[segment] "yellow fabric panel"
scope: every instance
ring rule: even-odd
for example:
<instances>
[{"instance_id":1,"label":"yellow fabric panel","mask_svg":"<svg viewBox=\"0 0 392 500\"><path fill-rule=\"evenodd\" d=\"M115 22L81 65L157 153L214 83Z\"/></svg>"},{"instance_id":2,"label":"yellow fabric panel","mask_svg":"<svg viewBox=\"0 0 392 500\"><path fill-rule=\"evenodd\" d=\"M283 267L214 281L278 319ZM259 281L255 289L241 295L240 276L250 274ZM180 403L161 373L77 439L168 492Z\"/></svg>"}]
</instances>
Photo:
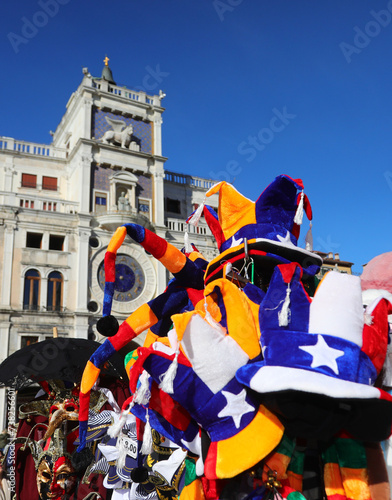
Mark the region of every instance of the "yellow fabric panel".
<instances>
[{"instance_id":1,"label":"yellow fabric panel","mask_svg":"<svg viewBox=\"0 0 392 500\"><path fill-rule=\"evenodd\" d=\"M158 319L147 303L146 303L141 306L129 316L126 320L128 324L134 331L137 335L150 327L158 322Z\"/></svg>"},{"instance_id":2,"label":"yellow fabric panel","mask_svg":"<svg viewBox=\"0 0 392 500\"><path fill-rule=\"evenodd\" d=\"M197 251L192 251L188 256L189 259L194 262L196 260L199 258L203 260L206 260L204 256L199 252Z\"/></svg>"},{"instance_id":3,"label":"yellow fabric panel","mask_svg":"<svg viewBox=\"0 0 392 500\"><path fill-rule=\"evenodd\" d=\"M156 342L158 342L168 347L171 347L170 341L168 337L158 337L156 340ZM181 347L180 345L180 350L182 353Z\"/></svg>"},{"instance_id":4,"label":"yellow fabric panel","mask_svg":"<svg viewBox=\"0 0 392 500\"><path fill-rule=\"evenodd\" d=\"M370 500L371 498L370 490L368 484L368 478L366 469L357 469L341 467L341 473L343 482L343 486L347 497L351 499L358 500Z\"/></svg>"},{"instance_id":5,"label":"yellow fabric panel","mask_svg":"<svg viewBox=\"0 0 392 500\"><path fill-rule=\"evenodd\" d=\"M122 244L127 234L126 228L122 226L122 227L117 228L117 229L111 239L108 246L107 251L110 252L116 253L119 248Z\"/></svg>"},{"instance_id":6,"label":"yellow fabric panel","mask_svg":"<svg viewBox=\"0 0 392 500\"><path fill-rule=\"evenodd\" d=\"M209 295L203 299L198 302L195 307L195 310L202 312L204 318L205 308L205 302L207 302L208 311L214 319L215 321L220 322L222 318L222 315L218 305L215 300L213 296Z\"/></svg>"},{"instance_id":7,"label":"yellow fabric panel","mask_svg":"<svg viewBox=\"0 0 392 500\"><path fill-rule=\"evenodd\" d=\"M183 488L183 489L180 495L179 500L205 500L205 497L203 488L202 483L200 479L196 479L191 483Z\"/></svg>"},{"instance_id":8,"label":"yellow fabric panel","mask_svg":"<svg viewBox=\"0 0 392 500\"><path fill-rule=\"evenodd\" d=\"M253 317L254 322L258 340L260 340L261 334L260 329L259 314L260 308L260 304L258 304L249 299L249 297L248 297L244 294L248 304Z\"/></svg>"},{"instance_id":9,"label":"yellow fabric panel","mask_svg":"<svg viewBox=\"0 0 392 500\"><path fill-rule=\"evenodd\" d=\"M80 391L85 394L91 390L97 380L100 373L100 369L98 368L89 360L87 363L82 376Z\"/></svg>"},{"instance_id":10,"label":"yellow fabric panel","mask_svg":"<svg viewBox=\"0 0 392 500\"><path fill-rule=\"evenodd\" d=\"M260 354L261 349L259 341L259 335L249 303L248 299L242 291L234 284L225 278L221 278L214 281L207 285L204 292L207 297L217 285L221 291L226 312L227 326L228 333L238 344L249 357L251 359Z\"/></svg>"},{"instance_id":11,"label":"yellow fabric panel","mask_svg":"<svg viewBox=\"0 0 392 500\"><path fill-rule=\"evenodd\" d=\"M227 239L236 233L241 228L249 224L255 224L256 222L255 203L242 195L231 185L223 181L222 182L213 187L207 192L206 196L210 196L219 191L219 199L218 216L225 238Z\"/></svg>"},{"instance_id":12,"label":"yellow fabric panel","mask_svg":"<svg viewBox=\"0 0 392 500\"><path fill-rule=\"evenodd\" d=\"M324 479L325 489L327 496L338 495L345 496L345 492L343 487L339 464L335 463L326 463L324 467Z\"/></svg>"},{"instance_id":13,"label":"yellow fabric panel","mask_svg":"<svg viewBox=\"0 0 392 500\"><path fill-rule=\"evenodd\" d=\"M252 422L244 429L232 437L217 443L217 454L216 473L218 478L224 478L233 477L247 469L252 467L270 453L279 443L282 437L284 428L278 418L261 405L258 412Z\"/></svg>"},{"instance_id":14,"label":"yellow fabric panel","mask_svg":"<svg viewBox=\"0 0 392 500\"><path fill-rule=\"evenodd\" d=\"M155 334L149 329L147 332L143 345L143 347L149 347L158 339L159 339L158 335Z\"/></svg>"},{"instance_id":15,"label":"yellow fabric panel","mask_svg":"<svg viewBox=\"0 0 392 500\"><path fill-rule=\"evenodd\" d=\"M207 191L206 196L207 197L209 197L216 193L220 191L221 187L227 182L225 181L221 181L213 186Z\"/></svg>"},{"instance_id":16,"label":"yellow fabric panel","mask_svg":"<svg viewBox=\"0 0 392 500\"><path fill-rule=\"evenodd\" d=\"M173 322L175 330L176 330L178 340L181 341L186 328L191 318L194 314L198 314L204 318L204 315L202 311L190 311L180 314L173 315L171 318Z\"/></svg>"},{"instance_id":17,"label":"yellow fabric panel","mask_svg":"<svg viewBox=\"0 0 392 500\"><path fill-rule=\"evenodd\" d=\"M176 273L182 270L186 262L187 257L178 249L172 245L168 243L165 253L159 260L172 274Z\"/></svg>"}]
</instances>

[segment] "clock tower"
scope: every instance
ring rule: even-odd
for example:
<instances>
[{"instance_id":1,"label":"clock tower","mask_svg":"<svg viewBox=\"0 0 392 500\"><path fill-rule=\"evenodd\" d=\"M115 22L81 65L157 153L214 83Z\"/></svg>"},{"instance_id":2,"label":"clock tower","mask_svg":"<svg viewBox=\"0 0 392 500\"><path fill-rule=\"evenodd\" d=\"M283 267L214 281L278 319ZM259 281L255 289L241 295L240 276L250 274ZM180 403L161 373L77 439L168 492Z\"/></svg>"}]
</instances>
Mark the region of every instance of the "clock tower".
<instances>
[{"instance_id":1,"label":"clock tower","mask_svg":"<svg viewBox=\"0 0 392 500\"><path fill-rule=\"evenodd\" d=\"M88 238L78 259L89 262L89 268L83 271L86 279L79 280L77 285L80 311L93 311L98 314L102 312L104 274L103 261L107 245L115 229L123 224L132 222L145 226L165 238L166 232L164 217L164 165L166 158L162 156L162 92L157 95L148 95L143 91L137 91L116 83L109 65L109 58L105 57L101 77L95 77L84 67L82 82L67 103L67 110L53 137L54 146L65 150L69 161L67 171L69 184L90 227ZM162 266L127 237L116 260L116 275L118 275L113 302L113 312L124 319L141 304L164 290L166 283L166 273Z\"/></svg>"},{"instance_id":2,"label":"clock tower","mask_svg":"<svg viewBox=\"0 0 392 500\"><path fill-rule=\"evenodd\" d=\"M103 340L96 329L96 323L102 317L104 272L103 263L106 250L114 231L125 223L136 223L148 228L178 247L183 248L187 216L202 202L213 181L189 174L180 174L164 170L166 159L162 154L162 101L165 95L161 90L156 96L122 85L114 77L106 56L101 76L94 76L84 67L82 81L67 101L65 113L52 136L51 144L36 143L0 135L0 267L2 271L0 282L0 362L20 348L52 337L55 330L58 337ZM117 253L115 289L112 310L120 324L138 307L156 296L164 290L170 277L165 268L140 246L127 237ZM198 227L188 226L190 240L209 261L216 255L216 243L205 221L201 220ZM0 426L5 422L5 392L0 387ZM210 198L211 205L217 208L217 196ZM139 335L137 343L144 341Z\"/></svg>"}]
</instances>

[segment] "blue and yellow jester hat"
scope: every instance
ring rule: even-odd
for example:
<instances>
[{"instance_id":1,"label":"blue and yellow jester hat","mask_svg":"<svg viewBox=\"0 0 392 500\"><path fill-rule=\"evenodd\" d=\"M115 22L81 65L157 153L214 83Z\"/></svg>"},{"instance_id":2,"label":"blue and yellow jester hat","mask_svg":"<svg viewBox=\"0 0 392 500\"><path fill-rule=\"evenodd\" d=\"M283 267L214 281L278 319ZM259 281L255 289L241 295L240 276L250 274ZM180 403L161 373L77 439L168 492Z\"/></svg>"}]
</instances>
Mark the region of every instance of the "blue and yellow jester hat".
<instances>
[{"instance_id":1,"label":"blue and yellow jester hat","mask_svg":"<svg viewBox=\"0 0 392 500\"><path fill-rule=\"evenodd\" d=\"M304 193L304 187L301 179L293 179L286 175L280 175L262 192L256 202L251 201L240 193L231 185L224 181L215 185L206 193L207 197L219 192L218 218L220 227L218 232L215 227L211 229L216 237L220 255L211 261L207 269L205 279L206 283L220 277L224 276L224 269L229 263L240 270L246 258L251 258L264 269L270 269L271 275L275 265L292 262L298 262L304 270L305 276L314 276L318 271L322 263L322 259L310 251L297 246L300 228L304 212L312 221L312 211L308 198Z\"/></svg>"}]
</instances>

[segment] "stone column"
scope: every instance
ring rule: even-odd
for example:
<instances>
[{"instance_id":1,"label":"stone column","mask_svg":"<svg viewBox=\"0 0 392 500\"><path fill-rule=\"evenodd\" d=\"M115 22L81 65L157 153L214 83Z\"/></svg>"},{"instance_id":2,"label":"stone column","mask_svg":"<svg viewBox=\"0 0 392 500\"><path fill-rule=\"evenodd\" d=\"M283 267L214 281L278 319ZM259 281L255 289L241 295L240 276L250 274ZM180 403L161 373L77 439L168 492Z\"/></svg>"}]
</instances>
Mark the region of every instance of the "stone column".
<instances>
[{"instance_id":1,"label":"stone column","mask_svg":"<svg viewBox=\"0 0 392 500\"><path fill-rule=\"evenodd\" d=\"M16 228L16 223L11 222L7 221L4 230L4 254L2 266L1 289L1 308L10 308L11 304L11 297L12 275L13 260L14 238L14 232Z\"/></svg>"},{"instance_id":2,"label":"stone column","mask_svg":"<svg viewBox=\"0 0 392 500\"><path fill-rule=\"evenodd\" d=\"M86 313L87 311L88 288L89 274L88 276L89 264L89 238L92 232L86 227L79 227L77 244L78 248L77 255L77 266L76 272L74 275L74 282L76 285L76 312Z\"/></svg>"},{"instance_id":3,"label":"stone column","mask_svg":"<svg viewBox=\"0 0 392 500\"><path fill-rule=\"evenodd\" d=\"M44 250L48 250L49 248L49 238L50 234L49 231L44 231L42 239L42 247L40 247Z\"/></svg>"},{"instance_id":4,"label":"stone column","mask_svg":"<svg viewBox=\"0 0 392 500\"><path fill-rule=\"evenodd\" d=\"M3 187L2 185L3 190L6 194L4 196L4 204L14 206L18 205L15 194L17 190L17 186L14 186L14 180L17 174L14 168L14 157L13 156L9 157L6 157L5 161L4 172Z\"/></svg>"},{"instance_id":5,"label":"stone column","mask_svg":"<svg viewBox=\"0 0 392 500\"><path fill-rule=\"evenodd\" d=\"M163 121L160 114L158 118L154 120L154 155L161 156L162 154L162 125Z\"/></svg>"},{"instance_id":6,"label":"stone column","mask_svg":"<svg viewBox=\"0 0 392 500\"><path fill-rule=\"evenodd\" d=\"M11 326L10 318L8 314L2 314L0 320L0 363L5 360L8 355L10 330ZM6 425L7 405L7 394L6 389L0 389L0 430L4 429Z\"/></svg>"},{"instance_id":7,"label":"stone column","mask_svg":"<svg viewBox=\"0 0 392 500\"><path fill-rule=\"evenodd\" d=\"M89 314L87 309L89 274L89 239L91 232L89 227L90 217L79 214L80 225L78 229L78 236L77 245L78 249L76 257L77 260L75 274L73 274L73 284L76 288L76 298L74 322L74 336L77 338L88 338L88 320Z\"/></svg>"},{"instance_id":8,"label":"stone column","mask_svg":"<svg viewBox=\"0 0 392 500\"><path fill-rule=\"evenodd\" d=\"M92 99L87 99L86 97L83 101L83 118L84 122L83 133L83 138L90 139L91 139L91 131L92 109Z\"/></svg>"},{"instance_id":9,"label":"stone column","mask_svg":"<svg viewBox=\"0 0 392 500\"><path fill-rule=\"evenodd\" d=\"M90 213L90 199L91 193L91 169L92 155L82 153L80 159L80 171L80 181L81 185L80 190L79 201L80 207L79 211L82 213Z\"/></svg>"},{"instance_id":10,"label":"stone column","mask_svg":"<svg viewBox=\"0 0 392 500\"><path fill-rule=\"evenodd\" d=\"M87 314L81 314L76 312L75 314L74 323L74 334L75 338L82 338L87 339L88 337L88 321L89 315Z\"/></svg>"},{"instance_id":11,"label":"stone column","mask_svg":"<svg viewBox=\"0 0 392 500\"><path fill-rule=\"evenodd\" d=\"M40 310L41 310L45 311L47 306L48 288L48 278L45 276L41 275L40 286L40 295L39 304Z\"/></svg>"},{"instance_id":12,"label":"stone column","mask_svg":"<svg viewBox=\"0 0 392 500\"><path fill-rule=\"evenodd\" d=\"M155 166L150 169L153 174L154 190L154 208L153 221L156 226L164 226L164 174L163 167L158 168Z\"/></svg>"}]
</instances>

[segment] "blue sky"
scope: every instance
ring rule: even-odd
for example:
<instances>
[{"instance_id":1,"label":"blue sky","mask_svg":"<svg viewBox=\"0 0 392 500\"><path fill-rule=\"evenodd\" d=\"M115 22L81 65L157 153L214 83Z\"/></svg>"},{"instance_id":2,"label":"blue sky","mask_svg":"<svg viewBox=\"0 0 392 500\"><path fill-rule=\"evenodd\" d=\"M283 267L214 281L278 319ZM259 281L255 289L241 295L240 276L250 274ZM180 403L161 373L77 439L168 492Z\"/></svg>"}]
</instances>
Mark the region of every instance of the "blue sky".
<instances>
[{"instance_id":1,"label":"blue sky","mask_svg":"<svg viewBox=\"0 0 392 500\"><path fill-rule=\"evenodd\" d=\"M115 0L109 3L101 0L16 0L3 4L0 29L2 62L0 135L50 144L49 131L55 129L64 112L67 101L82 79L82 68L87 67L94 76L100 76L107 53L116 83L130 87L146 87L148 94L164 90L163 154L168 157L166 169L231 181L246 196L254 200L279 173L302 179L314 211L313 232L315 250L340 252L341 259L354 262L354 271L361 272L362 265L378 254L391 250L392 204L392 87L391 83L392 47L392 2L383 0L320 0L316 2L309 0ZM306 224L301 233L300 244L306 233Z\"/></svg>"}]
</instances>

